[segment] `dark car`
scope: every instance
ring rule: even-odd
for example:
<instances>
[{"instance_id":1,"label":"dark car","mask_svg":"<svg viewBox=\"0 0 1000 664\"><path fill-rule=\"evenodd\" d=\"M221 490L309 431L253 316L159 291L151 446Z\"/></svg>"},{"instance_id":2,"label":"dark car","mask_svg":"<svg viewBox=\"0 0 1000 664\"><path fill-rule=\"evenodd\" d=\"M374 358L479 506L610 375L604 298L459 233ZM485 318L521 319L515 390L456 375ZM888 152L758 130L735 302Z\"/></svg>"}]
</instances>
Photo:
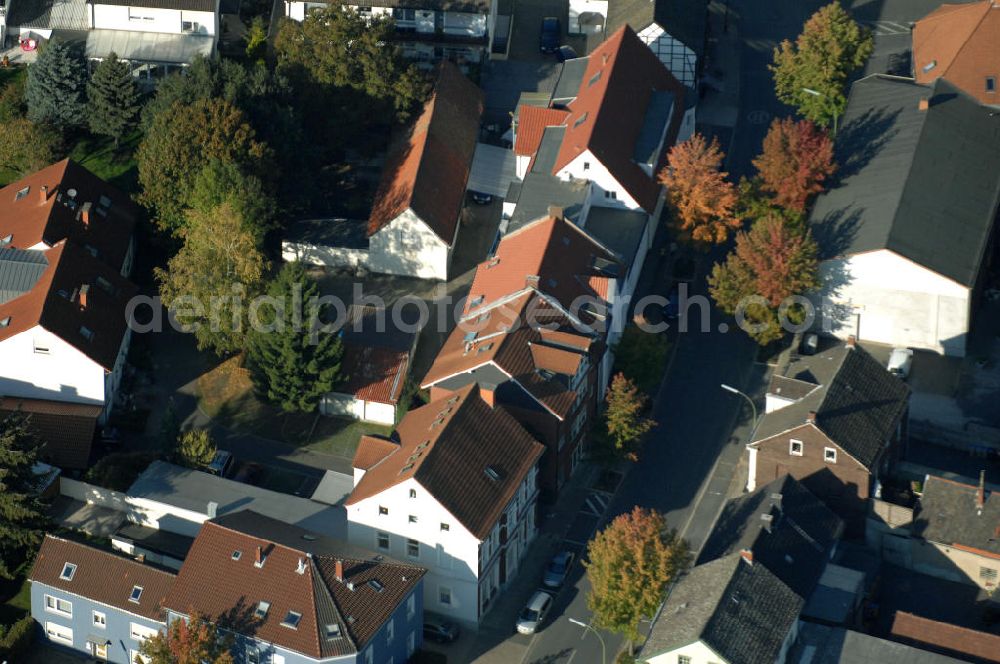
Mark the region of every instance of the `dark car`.
<instances>
[{"instance_id":1,"label":"dark car","mask_svg":"<svg viewBox=\"0 0 1000 664\"><path fill-rule=\"evenodd\" d=\"M575 557L574 553L567 551L562 551L554 556L547 567L543 579L543 584L546 588L559 589L565 582Z\"/></svg>"},{"instance_id":2,"label":"dark car","mask_svg":"<svg viewBox=\"0 0 1000 664\"><path fill-rule=\"evenodd\" d=\"M561 37L561 23L559 19L555 17L545 17L542 22L540 37L540 50L544 53L555 53L559 50Z\"/></svg>"},{"instance_id":3,"label":"dark car","mask_svg":"<svg viewBox=\"0 0 1000 664\"><path fill-rule=\"evenodd\" d=\"M566 62L564 61L575 59L579 57L573 48L567 45L563 45L557 50L556 54L558 62Z\"/></svg>"},{"instance_id":4,"label":"dark car","mask_svg":"<svg viewBox=\"0 0 1000 664\"><path fill-rule=\"evenodd\" d=\"M450 643L455 641L458 637L460 632L458 626L451 622L429 618L425 618L423 629L424 638L438 643Z\"/></svg>"},{"instance_id":5,"label":"dark car","mask_svg":"<svg viewBox=\"0 0 1000 664\"><path fill-rule=\"evenodd\" d=\"M470 191L470 196L475 203L479 205L487 205L491 203L493 199L492 195L486 193L475 191Z\"/></svg>"}]
</instances>

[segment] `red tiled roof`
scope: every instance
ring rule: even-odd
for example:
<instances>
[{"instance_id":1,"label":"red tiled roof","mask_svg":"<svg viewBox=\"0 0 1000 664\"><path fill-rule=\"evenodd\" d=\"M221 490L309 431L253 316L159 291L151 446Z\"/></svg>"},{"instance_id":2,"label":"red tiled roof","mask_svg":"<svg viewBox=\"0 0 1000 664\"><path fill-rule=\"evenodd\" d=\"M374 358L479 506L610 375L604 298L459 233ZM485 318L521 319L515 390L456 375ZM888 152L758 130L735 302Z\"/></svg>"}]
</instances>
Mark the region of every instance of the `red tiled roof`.
<instances>
[{"instance_id":1,"label":"red tiled roof","mask_svg":"<svg viewBox=\"0 0 1000 664\"><path fill-rule=\"evenodd\" d=\"M584 357L581 353L543 344L529 343L534 366L539 369L548 371L567 376L575 376Z\"/></svg>"},{"instance_id":2,"label":"red tiled roof","mask_svg":"<svg viewBox=\"0 0 1000 664\"><path fill-rule=\"evenodd\" d=\"M480 398L477 386L469 384L453 394L407 413L396 429L401 442L398 450L367 471L345 503L351 505L374 496L412 477L476 537L481 539L487 536L525 477L544 452L544 448L502 407L491 407Z\"/></svg>"},{"instance_id":3,"label":"red tiled roof","mask_svg":"<svg viewBox=\"0 0 1000 664\"><path fill-rule=\"evenodd\" d=\"M1000 5L990 0L965 4L944 4L917 22L912 32L913 70L918 83L930 83L942 76L984 104L1000 104ZM994 92L986 92L986 77L994 77Z\"/></svg>"},{"instance_id":4,"label":"red tiled roof","mask_svg":"<svg viewBox=\"0 0 1000 664\"><path fill-rule=\"evenodd\" d=\"M480 118L483 108L483 96L481 90L462 75L454 64L444 60L441 65L435 88L422 113L410 130L408 140L395 148L388 157L368 225L369 236L374 234L409 208L449 246L454 240L478 136Z\"/></svg>"},{"instance_id":5,"label":"red tiled roof","mask_svg":"<svg viewBox=\"0 0 1000 664\"><path fill-rule=\"evenodd\" d=\"M594 265L595 257L615 262L615 256L572 223L564 218L544 217L530 223L503 237L493 257L478 265L463 314L470 315L530 286L553 297L569 310L576 297L589 296L604 300L607 290L602 294L591 288L591 279L596 273Z\"/></svg>"},{"instance_id":6,"label":"red tiled roof","mask_svg":"<svg viewBox=\"0 0 1000 664\"><path fill-rule=\"evenodd\" d=\"M101 405L81 404L53 401L5 397L0 399L0 418L14 412L20 411L28 416L29 426L38 437L42 444L39 450L39 458L48 461L62 468L83 469L88 465L97 418L103 409Z\"/></svg>"},{"instance_id":7,"label":"red tiled roof","mask_svg":"<svg viewBox=\"0 0 1000 664\"><path fill-rule=\"evenodd\" d=\"M652 50L641 41L631 27L625 25L610 36L588 56L588 62L577 97L569 103L570 115L553 173L560 171L586 150L590 151L647 212L654 213L661 190L655 176L666 155L650 177L633 160L633 150L642 129L646 113L653 91L670 91L674 96L674 111L665 146L669 147L676 138L683 118L685 88L666 68Z\"/></svg>"},{"instance_id":8,"label":"red tiled roof","mask_svg":"<svg viewBox=\"0 0 1000 664\"><path fill-rule=\"evenodd\" d=\"M163 602L177 578L173 573L144 564L124 556L47 534L43 541L29 578L34 583L39 583L153 620L164 621ZM71 580L60 579L65 563L71 563L77 566ZM137 603L129 600L134 586L141 586L142 592Z\"/></svg>"},{"instance_id":9,"label":"red tiled roof","mask_svg":"<svg viewBox=\"0 0 1000 664\"><path fill-rule=\"evenodd\" d=\"M399 447L398 443L373 436L363 435L360 440L352 462L352 467L366 471L396 451Z\"/></svg>"},{"instance_id":10,"label":"red tiled roof","mask_svg":"<svg viewBox=\"0 0 1000 664\"><path fill-rule=\"evenodd\" d=\"M343 370L348 379L343 385L337 387L336 391L353 395L359 400L395 405L398 401L403 389L409 360L409 353L401 350L344 342Z\"/></svg>"},{"instance_id":11,"label":"red tiled roof","mask_svg":"<svg viewBox=\"0 0 1000 664\"><path fill-rule=\"evenodd\" d=\"M963 658L971 656L980 661L1000 663L1000 636L986 632L978 631L947 623L927 619L907 612L896 611L891 630L892 637L917 646L944 654L957 656Z\"/></svg>"},{"instance_id":12,"label":"red tiled roof","mask_svg":"<svg viewBox=\"0 0 1000 664\"><path fill-rule=\"evenodd\" d=\"M36 284L29 292L0 305L0 320L10 317L8 325L0 330L0 342L39 325L79 350L108 371L113 368L127 330L126 307L130 298L137 292L137 288L108 265L94 258L87 252L64 240L43 253L48 265ZM87 307L81 306L80 292L87 286ZM84 327L93 333L89 340L83 335Z\"/></svg>"},{"instance_id":13,"label":"red tiled roof","mask_svg":"<svg viewBox=\"0 0 1000 664\"><path fill-rule=\"evenodd\" d=\"M220 622L248 620L256 638L319 660L361 651L421 579L426 570L385 558L376 560L369 552L270 518L245 509L204 523L164 604L170 610L187 615L193 609ZM281 625L290 610L302 616L296 628ZM263 620L252 616L260 601L271 603ZM336 625L342 637L326 638L326 625ZM335 578L335 562L343 560L343 582ZM255 566L259 546L264 559L262 567ZM380 592L368 583L373 578L383 586Z\"/></svg>"},{"instance_id":14,"label":"red tiled roof","mask_svg":"<svg viewBox=\"0 0 1000 664\"><path fill-rule=\"evenodd\" d=\"M10 247L28 249L42 243L50 247L67 237L82 246L93 247L98 258L120 271L132 240L133 229L139 214L138 208L125 194L96 176L82 166L66 158L0 189L0 240L11 235ZM89 223L85 224L81 218L84 204L90 204ZM102 198L110 203L109 207L100 205ZM48 187L43 201L41 187ZM25 190L26 194L18 198L18 194Z\"/></svg>"},{"instance_id":15,"label":"red tiled roof","mask_svg":"<svg viewBox=\"0 0 1000 664\"><path fill-rule=\"evenodd\" d=\"M514 149L515 154L522 156L533 156L538 149L542 139L543 133L546 127L564 125L569 112L565 110L522 104L518 110L518 121Z\"/></svg>"}]
</instances>

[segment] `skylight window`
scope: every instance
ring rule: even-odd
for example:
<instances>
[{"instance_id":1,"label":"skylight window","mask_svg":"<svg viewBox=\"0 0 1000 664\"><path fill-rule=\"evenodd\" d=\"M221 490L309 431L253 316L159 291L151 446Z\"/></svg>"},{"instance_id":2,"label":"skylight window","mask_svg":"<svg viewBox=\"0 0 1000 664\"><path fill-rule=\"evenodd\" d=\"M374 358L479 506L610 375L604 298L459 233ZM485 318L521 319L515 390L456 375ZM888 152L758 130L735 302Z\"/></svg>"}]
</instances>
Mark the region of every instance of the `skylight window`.
<instances>
[{"instance_id":1,"label":"skylight window","mask_svg":"<svg viewBox=\"0 0 1000 664\"><path fill-rule=\"evenodd\" d=\"M375 579L370 579L367 584L372 588L378 593L380 593L384 590L384 586L379 580Z\"/></svg>"},{"instance_id":2,"label":"skylight window","mask_svg":"<svg viewBox=\"0 0 1000 664\"><path fill-rule=\"evenodd\" d=\"M592 76L588 83L588 87L593 85L598 82L601 78L602 74L602 70L599 70Z\"/></svg>"},{"instance_id":3,"label":"skylight window","mask_svg":"<svg viewBox=\"0 0 1000 664\"><path fill-rule=\"evenodd\" d=\"M30 185L17 191L15 198L15 202L16 201L20 200L27 196L30 190Z\"/></svg>"},{"instance_id":4,"label":"skylight window","mask_svg":"<svg viewBox=\"0 0 1000 664\"><path fill-rule=\"evenodd\" d=\"M574 124L574 128L578 127L586 121L588 116L588 112L584 112L575 120Z\"/></svg>"},{"instance_id":5,"label":"skylight window","mask_svg":"<svg viewBox=\"0 0 1000 664\"><path fill-rule=\"evenodd\" d=\"M11 319L10 315L5 317L1 319L0 320L0 329L5 328L9 326Z\"/></svg>"},{"instance_id":6,"label":"skylight window","mask_svg":"<svg viewBox=\"0 0 1000 664\"><path fill-rule=\"evenodd\" d=\"M143 592L143 587L137 585L133 586L133 587L128 600L134 603L139 603L141 596Z\"/></svg>"},{"instance_id":7,"label":"skylight window","mask_svg":"<svg viewBox=\"0 0 1000 664\"><path fill-rule=\"evenodd\" d=\"M256 618L261 620L265 618L268 612L270 607L270 603L266 601L259 601L255 610L254 615Z\"/></svg>"},{"instance_id":8,"label":"skylight window","mask_svg":"<svg viewBox=\"0 0 1000 664\"><path fill-rule=\"evenodd\" d=\"M280 625L293 629L297 629L302 617L302 616L299 612L289 610Z\"/></svg>"},{"instance_id":9,"label":"skylight window","mask_svg":"<svg viewBox=\"0 0 1000 664\"><path fill-rule=\"evenodd\" d=\"M325 628L326 638L331 640L336 639L341 637L341 632L340 625L336 623L326 624Z\"/></svg>"},{"instance_id":10,"label":"skylight window","mask_svg":"<svg viewBox=\"0 0 1000 664\"><path fill-rule=\"evenodd\" d=\"M98 205L106 208L110 207L112 203L111 199L105 195L101 195L99 199Z\"/></svg>"},{"instance_id":11,"label":"skylight window","mask_svg":"<svg viewBox=\"0 0 1000 664\"><path fill-rule=\"evenodd\" d=\"M85 326L81 326L80 331L81 336L83 336L87 341L91 341L94 337L94 332L89 328Z\"/></svg>"},{"instance_id":12,"label":"skylight window","mask_svg":"<svg viewBox=\"0 0 1000 664\"><path fill-rule=\"evenodd\" d=\"M234 550L231 555L232 560L237 561L239 561L243 553L239 550Z\"/></svg>"},{"instance_id":13,"label":"skylight window","mask_svg":"<svg viewBox=\"0 0 1000 664\"><path fill-rule=\"evenodd\" d=\"M484 470L485 474L493 481L499 481L502 476L502 471L497 467L493 465L488 465Z\"/></svg>"},{"instance_id":14,"label":"skylight window","mask_svg":"<svg viewBox=\"0 0 1000 664\"><path fill-rule=\"evenodd\" d=\"M936 68L937 64L936 60L932 60L921 69L925 73L929 72Z\"/></svg>"},{"instance_id":15,"label":"skylight window","mask_svg":"<svg viewBox=\"0 0 1000 664\"><path fill-rule=\"evenodd\" d=\"M11 244L13 238L13 234L9 234L0 239L0 246L6 246L10 244Z\"/></svg>"},{"instance_id":16,"label":"skylight window","mask_svg":"<svg viewBox=\"0 0 1000 664\"><path fill-rule=\"evenodd\" d=\"M72 580L74 576L77 569L77 565L72 563L66 562L63 568L59 578L63 580L70 581Z\"/></svg>"}]
</instances>

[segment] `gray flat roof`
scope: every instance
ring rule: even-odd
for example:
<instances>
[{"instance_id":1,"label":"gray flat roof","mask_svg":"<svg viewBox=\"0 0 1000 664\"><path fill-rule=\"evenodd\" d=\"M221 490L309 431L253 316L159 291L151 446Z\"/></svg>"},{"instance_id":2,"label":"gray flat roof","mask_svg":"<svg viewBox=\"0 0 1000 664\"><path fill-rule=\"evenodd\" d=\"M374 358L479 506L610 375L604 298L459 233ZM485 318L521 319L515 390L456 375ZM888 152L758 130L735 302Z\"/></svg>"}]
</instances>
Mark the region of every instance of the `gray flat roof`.
<instances>
[{"instance_id":1,"label":"gray flat roof","mask_svg":"<svg viewBox=\"0 0 1000 664\"><path fill-rule=\"evenodd\" d=\"M522 184L515 209L508 225L507 234L532 221L546 215L550 205L561 207L566 217L574 222L578 219L587 197L587 184L583 182L574 183L564 181L547 173L530 172Z\"/></svg>"},{"instance_id":2,"label":"gray flat roof","mask_svg":"<svg viewBox=\"0 0 1000 664\"><path fill-rule=\"evenodd\" d=\"M311 219L297 221L291 224L285 234L285 242L305 243L318 246L324 246L343 247L355 249L367 249L369 245L366 227L367 221L339 218L330 218L326 219Z\"/></svg>"},{"instance_id":3,"label":"gray flat roof","mask_svg":"<svg viewBox=\"0 0 1000 664\"><path fill-rule=\"evenodd\" d=\"M797 640L790 650L786 662L790 664L952 664L961 661L956 659L838 627L833 627L804 621L800 623Z\"/></svg>"},{"instance_id":4,"label":"gray flat roof","mask_svg":"<svg viewBox=\"0 0 1000 664\"><path fill-rule=\"evenodd\" d=\"M126 521L114 534L111 538L128 542L154 552L164 554L179 560L184 560L194 542L194 538Z\"/></svg>"},{"instance_id":5,"label":"gray flat roof","mask_svg":"<svg viewBox=\"0 0 1000 664\"><path fill-rule=\"evenodd\" d=\"M658 155L658 148L667 126L674 104L674 94L667 90L654 90L650 98L639 135L636 141L633 156L633 160L640 164L655 165Z\"/></svg>"},{"instance_id":6,"label":"gray flat roof","mask_svg":"<svg viewBox=\"0 0 1000 664\"><path fill-rule=\"evenodd\" d=\"M592 205L586 219L585 232L618 255L624 265L631 267L641 244L649 216L642 210L630 210L622 208L602 207Z\"/></svg>"},{"instance_id":7,"label":"gray flat roof","mask_svg":"<svg viewBox=\"0 0 1000 664\"><path fill-rule=\"evenodd\" d=\"M30 291L35 285L48 266L48 261L43 252L39 251L5 248L0 250L0 304L3 304Z\"/></svg>"},{"instance_id":8,"label":"gray flat roof","mask_svg":"<svg viewBox=\"0 0 1000 664\"><path fill-rule=\"evenodd\" d=\"M353 490L354 486L353 475L349 475L328 469L311 497L312 500L331 505L340 505Z\"/></svg>"},{"instance_id":9,"label":"gray flat roof","mask_svg":"<svg viewBox=\"0 0 1000 664\"><path fill-rule=\"evenodd\" d=\"M588 56L569 60L563 63L556 85L551 98L554 103L564 103L576 97L577 96L589 61Z\"/></svg>"}]
</instances>

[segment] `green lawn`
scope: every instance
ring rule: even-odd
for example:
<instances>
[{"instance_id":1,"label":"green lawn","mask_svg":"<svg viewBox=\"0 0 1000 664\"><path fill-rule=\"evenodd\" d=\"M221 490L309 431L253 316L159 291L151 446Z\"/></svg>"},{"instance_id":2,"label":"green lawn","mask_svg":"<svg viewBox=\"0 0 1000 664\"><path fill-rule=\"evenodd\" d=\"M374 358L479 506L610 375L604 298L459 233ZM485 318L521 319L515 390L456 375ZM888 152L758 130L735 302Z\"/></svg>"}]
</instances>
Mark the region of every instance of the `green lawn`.
<instances>
[{"instance_id":1,"label":"green lawn","mask_svg":"<svg viewBox=\"0 0 1000 664\"><path fill-rule=\"evenodd\" d=\"M135 154L142 137L141 131L136 130L124 137L115 151L113 138L97 137L86 136L77 141L69 152L68 156L85 167L99 177L109 182L125 192L133 192L137 190L137 172Z\"/></svg>"},{"instance_id":2,"label":"green lawn","mask_svg":"<svg viewBox=\"0 0 1000 664\"><path fill-rule=\"evenodd\" d=\"M359 440L362 435L374 435L387 436L392 433L394 427L339 418L327 417L321 417L317 424L309 443L304 446L309 449L350 459L354 454Z\"/></svg>"},{"instance_id":3,"label":"green lawn","mask_svg":"<svg viewBox=\"0 0 1000 664\"><path fill-rule=\"evenodd\" d=\"M17 581L6 582L4 590L13 590L16 583L21 582L16 588L16 592L9 598L4 603L0 604L0 624L9 625L15 622L30 612L30 583L25 579L20 579Z\"/></svg>"}]
</instances>

